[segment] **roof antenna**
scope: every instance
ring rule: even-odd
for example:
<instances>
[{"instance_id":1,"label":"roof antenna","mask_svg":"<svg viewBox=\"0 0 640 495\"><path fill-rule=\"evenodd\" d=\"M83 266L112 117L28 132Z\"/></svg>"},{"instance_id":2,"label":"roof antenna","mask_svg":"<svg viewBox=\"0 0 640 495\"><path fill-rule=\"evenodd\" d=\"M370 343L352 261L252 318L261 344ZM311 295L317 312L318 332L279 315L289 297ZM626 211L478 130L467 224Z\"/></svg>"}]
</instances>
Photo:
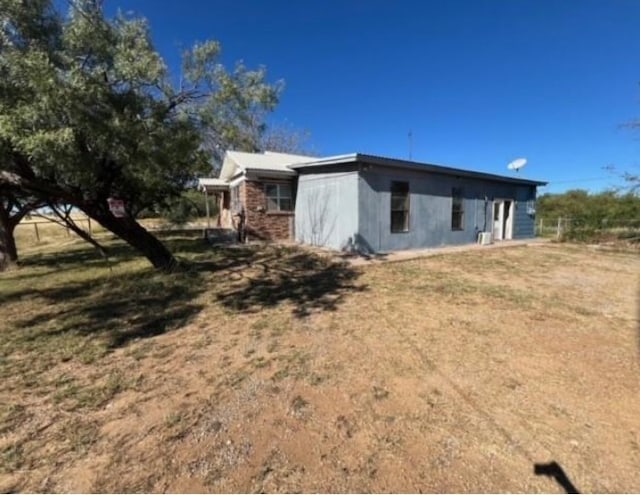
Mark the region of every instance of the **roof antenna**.
<instances>
[{"instance_id":1,"label":"roof antenna","mask_svg":"<svg viewBox=\"0 0 640 495\"><path fill-rule=\"evenodd\" d=\"M412 130L409 130L408 134L409 146L409 159L411 162L412 158L413 144L413 139Z\"/></svg>"}]
</instances>

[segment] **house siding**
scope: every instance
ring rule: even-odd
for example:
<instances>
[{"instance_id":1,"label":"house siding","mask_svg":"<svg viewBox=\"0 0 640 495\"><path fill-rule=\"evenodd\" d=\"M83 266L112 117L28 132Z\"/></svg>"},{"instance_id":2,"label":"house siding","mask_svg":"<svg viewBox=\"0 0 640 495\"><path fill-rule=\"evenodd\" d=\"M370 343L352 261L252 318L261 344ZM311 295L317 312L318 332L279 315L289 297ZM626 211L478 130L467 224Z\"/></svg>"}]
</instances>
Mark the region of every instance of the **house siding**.
<instances>
[{"instance_id":1,"label":"house siding","mask_svg":"<svg viewBox=\"0 0 640 495\"><path fill-rule=\"evenodd\" d=\"M493 198L515 199L513 239L534 237L534 218L526 213L526 200L535 199L535 188L531 186L505 183L440 174L365 165L360 175L358 198L358 206L360 211L358 231L364 245L369 246L370 251L378 252L474 243L480 231L491 231ZM405 181L409 183L410 195L409 232L391 233L390 222L390 186L392 181ZM462 230L451 230L451 191L454 187L463 189L464 221Z\"/></svg>"},{"instance_id":2,"label":"house siding","mask_svg":"<svg viewBox=\"0 0 640 495\"><path fill-rule=\"evenodd\" d=\"M292 183L292 181L261 181L247 180L242 183L241 196L241 200L245 206L246 224L246 240L289 240L293 238L292 234L294 219L293 221L294 212L271 212L266 210L267 202L264 185L269 182Z\"/></svg>"},{"instance_id":3,"label":"house siding","mask_svg":"<svg viewBox=\"0 0 640 495\"><path fill-rule=\"evenodd\" d=\"M328 247L338 250L354 250L358 240L358 170L342 171L337 172L301 173L298 178L298 187L295 211L295 226L296 240L308 244Z\"/></svg>"}]
</instances>

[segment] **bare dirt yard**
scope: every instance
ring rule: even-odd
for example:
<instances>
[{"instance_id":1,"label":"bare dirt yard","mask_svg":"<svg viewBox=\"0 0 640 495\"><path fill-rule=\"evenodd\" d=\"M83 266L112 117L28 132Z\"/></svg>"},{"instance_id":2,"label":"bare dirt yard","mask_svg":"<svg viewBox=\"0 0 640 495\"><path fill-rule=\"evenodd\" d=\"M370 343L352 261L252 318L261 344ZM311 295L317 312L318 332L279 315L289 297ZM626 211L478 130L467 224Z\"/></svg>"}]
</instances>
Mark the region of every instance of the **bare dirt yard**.
<instances>
[{"instance_id":1,"label":"bare dirt yard","mask_svg":"<svg viewBox=\"0 0 640 495\"><path fill-rule=\"evenodd\" d=\"M22 269L0 275L0 491L115 492L561 492L565 491L640 492L640 279L640 255L629 252L611 252L580 246L550 244L455 253L401 262L357 266L298 248L278 246L213 248L196 239L176 238L167 241L186 263L180 274L158 275L123 246L113 242L114 256L110 266L77 242L24 251Z\"/></svg>"}]
</instances>

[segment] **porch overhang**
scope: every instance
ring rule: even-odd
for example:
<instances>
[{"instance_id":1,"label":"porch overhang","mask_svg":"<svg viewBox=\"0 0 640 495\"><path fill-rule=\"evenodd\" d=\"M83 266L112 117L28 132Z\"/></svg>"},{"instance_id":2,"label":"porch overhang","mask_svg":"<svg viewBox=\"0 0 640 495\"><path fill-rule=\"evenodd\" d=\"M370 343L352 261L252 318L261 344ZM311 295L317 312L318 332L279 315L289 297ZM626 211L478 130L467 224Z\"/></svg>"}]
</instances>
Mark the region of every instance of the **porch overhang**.
<instances>
[{"instance_id":1,"label":"porch overhang","mask_svg":"<svg viewBox=\"0 0 640 495\"><path fill-rule=\"evenodd\" d=\"M198 181L198 187L201 191L209 193L218 192L223 192L229 190L229 182L225 180L217 178L199 178Z\"/></svg>"}]
</instances>

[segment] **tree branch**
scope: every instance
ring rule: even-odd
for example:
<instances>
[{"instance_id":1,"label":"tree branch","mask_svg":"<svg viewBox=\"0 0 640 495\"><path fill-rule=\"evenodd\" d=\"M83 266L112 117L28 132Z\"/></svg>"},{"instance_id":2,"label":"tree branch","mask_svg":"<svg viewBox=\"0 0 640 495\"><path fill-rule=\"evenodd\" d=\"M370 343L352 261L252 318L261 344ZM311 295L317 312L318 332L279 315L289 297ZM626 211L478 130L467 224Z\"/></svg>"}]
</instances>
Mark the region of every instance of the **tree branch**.
<instances>
[{"instance_id":1,"label":"tree branch","mask_svg":"<svg viewBox=\"0 0 640 495\"><path fill-rule=\"evenodd\" d=\"M79 226L77 224L70 216L74 206L68 205L62 205L62 212L57 204L49 203L47 205L59 219L51 218L38 213L34 215L43 218L44 218L63 227L68 228L71 230L84 240L96 248L100 255L106 260L108 260L108 250L100 244L86 231Z\"/></svg>"}]
</instances>

